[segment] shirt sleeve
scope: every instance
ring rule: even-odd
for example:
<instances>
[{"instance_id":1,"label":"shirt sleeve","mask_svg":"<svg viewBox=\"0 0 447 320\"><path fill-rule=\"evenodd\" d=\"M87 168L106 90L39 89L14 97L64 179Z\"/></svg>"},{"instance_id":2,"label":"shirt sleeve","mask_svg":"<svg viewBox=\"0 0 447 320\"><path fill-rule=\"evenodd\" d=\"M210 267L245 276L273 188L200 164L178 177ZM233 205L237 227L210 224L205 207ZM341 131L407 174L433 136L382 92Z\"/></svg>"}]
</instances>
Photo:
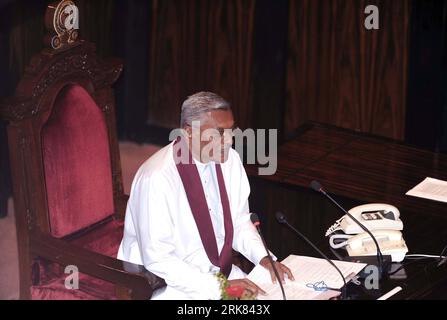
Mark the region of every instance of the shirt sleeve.
<instances>
[{"instance_id":1,"label":"shirt sleeve","mask_svg":"<svg viewBox=\"0 0 447 320\"><path fill-rule=\"evenodd\" d=\"M249 260L256 265L261 261L261 259L267 256L266 250L264 247L260 236L250 219L250 215L248 199L250 192L249 182L244 168L238 156L237 159L237 163L234 170L238 170L238 175L241 177L239 194L240 194L239 200L238 202L236 216L234 220L234 231L233 248L244 256ZM270 254L275 261L276 257L269 251Z\"/></svg>"},{"instance_id":2,"label":"shirt sleeve","mask_svg":"<svg viewBox=\"0 0 447 320\"><path fill-rule=\"evenodd\" d=\"M181 260L175 253L176 245L179 241L176 237L174 230L174 223L169 212L168 194L165 181L162 175L154 174L149 177L141 176L137 182L130 200L131 202L132 218L144 266L148 270L160 277L164 279L167 285L183 292L190 298L204 300L211 299L215 300L220 299L220 283L214 274L203 272L198 268Z\"/></svg>"}]
</instances>

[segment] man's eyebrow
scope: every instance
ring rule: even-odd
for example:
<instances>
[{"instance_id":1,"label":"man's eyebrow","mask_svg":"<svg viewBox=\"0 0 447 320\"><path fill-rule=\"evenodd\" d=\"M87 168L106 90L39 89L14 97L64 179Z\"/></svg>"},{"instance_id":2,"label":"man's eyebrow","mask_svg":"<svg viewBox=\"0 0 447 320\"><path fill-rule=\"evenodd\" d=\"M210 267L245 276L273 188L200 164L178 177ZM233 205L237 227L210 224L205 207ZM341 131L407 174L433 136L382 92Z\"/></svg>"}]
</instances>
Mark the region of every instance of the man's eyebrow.
<instances>
[{"instance_id":1,"label":"man's eyebrow","mask_svg":"<svg viewBox=\"0 0 447 320\"><path fill-rule=\"evenodd\" d=\"M232 123L234 124L230 127L224 127L226 128L222 127L217 127L217 129L233 129L237 128L237 127L236 123Z\"/></svg>"}]
</instances>

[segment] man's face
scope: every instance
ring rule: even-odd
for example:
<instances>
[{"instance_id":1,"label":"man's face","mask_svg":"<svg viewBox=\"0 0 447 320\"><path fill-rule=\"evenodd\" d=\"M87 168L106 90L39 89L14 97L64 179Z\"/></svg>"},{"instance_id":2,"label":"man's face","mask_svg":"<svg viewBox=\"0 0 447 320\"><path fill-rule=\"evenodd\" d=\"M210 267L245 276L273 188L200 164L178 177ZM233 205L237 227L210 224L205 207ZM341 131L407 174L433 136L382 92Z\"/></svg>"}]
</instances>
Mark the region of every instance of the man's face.
<instances>
[{"instance_id":1,"label":"man's face","mask_svg":"<svg viewBox=\"0 0 447 320\"><path fill-rule=\"evenodd\" d=\"M234 126L234 118L231 110L215 110L209 112L204 115L200 124L200 130L194 130L188 129L192 139L197 139L193 144L193 152L196 158L197 158L200 153L200 161L206 163L210 161L214 161L217 163L222 163L226 161L228 157L228 153L233 141L231 133Z\"/></svg>"}]
</instances>

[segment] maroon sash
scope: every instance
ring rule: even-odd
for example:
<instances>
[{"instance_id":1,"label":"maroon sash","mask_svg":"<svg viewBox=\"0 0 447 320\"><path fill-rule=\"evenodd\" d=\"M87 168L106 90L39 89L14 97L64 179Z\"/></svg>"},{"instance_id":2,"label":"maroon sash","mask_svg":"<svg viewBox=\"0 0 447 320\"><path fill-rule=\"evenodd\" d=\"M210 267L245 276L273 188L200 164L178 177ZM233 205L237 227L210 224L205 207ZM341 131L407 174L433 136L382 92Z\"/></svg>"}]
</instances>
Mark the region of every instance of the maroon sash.
<instances>
[{"instance_id":1,"label":"maroon sash","mask_svg":"<svg viewBox=\"0 0 447 320\"><path fill-rule=\"evenodd\" d=\"M189 161L186 165L180 161L176 164L177 169L181 178L187 197L196 225L198 229L203 246L209 259L213 265L220 267L220 271L228 278L232 267L232 255L233 227L229 202L223 177L220 164L215 164L221 201L223 212L225 235L224 245L219 256L218 249L215 235L204 191L197 168L192 159L191 151L189 154ZM181 140L179 137L174 144L174 155L181 151L178 144Z\"/></svg>"}]
</instances>

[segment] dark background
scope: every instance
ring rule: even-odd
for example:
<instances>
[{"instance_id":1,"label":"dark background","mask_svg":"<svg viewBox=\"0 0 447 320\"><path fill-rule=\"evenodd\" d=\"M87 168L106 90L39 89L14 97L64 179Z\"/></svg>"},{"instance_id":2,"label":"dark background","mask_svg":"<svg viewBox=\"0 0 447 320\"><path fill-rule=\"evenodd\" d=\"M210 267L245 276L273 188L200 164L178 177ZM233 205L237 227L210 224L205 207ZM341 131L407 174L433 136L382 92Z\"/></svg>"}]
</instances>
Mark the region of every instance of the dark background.
<instances>
[{"instance_id":1,"label":"dark background","mask_svg":"<svg viewBox=\"0 0 447 320\"><path fill-rule=\"evenodd\" d=\"M187 96L200 90L210 90L222 95L232 103L237 123L242 128L278 128L281 142L287 140L304 121L313 120L401 140L437 152L447 152L447 100L446 43L447 1L415 0L135 0L76 0L80 13L80 36L96 44L101 56L118 56L124 60L124 72L116 86L119 139L162 144L167 142L167 132L178 125L180 105ZM40 0L25 1L3 0L0 4L0 99L11 95L32 55L44 47L42 39L45 33L43 19L46 6L50 1ZM0 206L11 191L9 172L5 123L0 123ZM380 30L369 30L364 27L365 7L372 4L378 6L380 14Z\"/></svg>"}]
</instances>

